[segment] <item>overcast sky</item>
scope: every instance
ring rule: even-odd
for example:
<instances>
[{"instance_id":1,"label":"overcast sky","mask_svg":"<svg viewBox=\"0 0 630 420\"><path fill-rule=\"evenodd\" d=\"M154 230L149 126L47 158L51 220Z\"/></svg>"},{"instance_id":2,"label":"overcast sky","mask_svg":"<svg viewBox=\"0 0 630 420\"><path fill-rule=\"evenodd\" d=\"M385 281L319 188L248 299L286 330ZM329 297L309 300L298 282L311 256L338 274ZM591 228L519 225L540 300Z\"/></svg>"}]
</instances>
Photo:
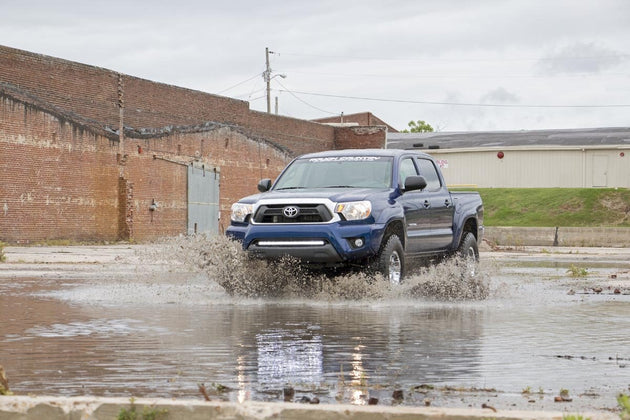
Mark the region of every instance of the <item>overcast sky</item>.
<instances>
[{"instance_id":1,"label":"overcast sky","mask_svg":"<svg viewBox=\"0 0 630 420\"><path fill-rule=\"evenodd\" d=\"M277 96L280 114L297 118L310 119L369 111L398 129L405 129L409 120L424 120L440 131L516 130L630 126L630 0L356 0L288 1L118 0L98 1L76 0L0 0L0 44L104 68L147 79L249 101L252 109L266 111L265 85L262 74L265 69L265 47L270 48L272 113Z\"/></svg>"}]
</instances>

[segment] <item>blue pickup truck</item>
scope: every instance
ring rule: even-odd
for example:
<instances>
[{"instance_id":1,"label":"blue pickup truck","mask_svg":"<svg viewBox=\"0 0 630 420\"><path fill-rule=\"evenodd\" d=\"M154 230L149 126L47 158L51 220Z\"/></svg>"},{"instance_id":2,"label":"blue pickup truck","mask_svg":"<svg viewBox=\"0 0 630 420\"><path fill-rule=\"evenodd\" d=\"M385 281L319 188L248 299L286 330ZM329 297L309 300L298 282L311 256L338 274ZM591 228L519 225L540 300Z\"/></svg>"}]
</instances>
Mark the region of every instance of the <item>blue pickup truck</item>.
<instances>
[{"instance_id":1,"label":"blue pickup truck","mask_svg":"<svg viewBox=\"0 0 630 420\"><path fill-rule=\"evenodd\" d=\"M281 173L274 183L269 179L262 179L258 185L259 194L248 196L232 205L231 224L226 231L227 235L242 242L243 248L258 257L271 259L289 255L309 264L323 266L359 266L381 273L393 283L399 283L404 276L406 259L416 257L428 258L460 254L471 261L479 260L478 246L483 234L483 206L479 194L474 192L449 192L438 165L430 155L411 150L366 149L330 151L303 155L293 160Z\"/></svg>"}]
</instances>

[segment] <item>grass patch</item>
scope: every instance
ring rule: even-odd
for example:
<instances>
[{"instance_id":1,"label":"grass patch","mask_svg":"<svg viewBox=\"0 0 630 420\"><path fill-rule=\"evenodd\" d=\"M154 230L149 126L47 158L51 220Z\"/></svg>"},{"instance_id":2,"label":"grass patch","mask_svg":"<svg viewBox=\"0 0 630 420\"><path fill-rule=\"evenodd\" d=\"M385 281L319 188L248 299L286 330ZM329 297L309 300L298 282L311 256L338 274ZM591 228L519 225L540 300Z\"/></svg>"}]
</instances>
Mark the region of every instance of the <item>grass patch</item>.
<instances>
[{"instance_id":1,"label":"grass patch","mask_svg":"<svg viewBox=\"0 0 630 420\"><path fill-rule=\"evenodd\" d=\"M620 417L621 420L630 420L630 399L629 395L621 394L617 397L617 401L619 406L621 410Z\"/></svg>"},{"instance_id":2,"label":"grass patch","mask_svg":"<svg viewBox=\"0 0 630 420\"><path fill-rule=\"evenodd\" d=\"M584 277L588 276L588 269L581 267L572 264L567 271L567 275L568 274L572 277Z\"/></svg>"},{"instance_id":3,"label":"grass patch","mask_svg":"<svg viewBox=\"0 0 630 420\"><path fill-rule=\"evenodd\" d=\"M480 194L484 203L484 225L489 226L545 227L630 227L630 189L567 188L523 188L519 189L501 188L485 189L487 188L476 189Z\"/></svg>"},{"instance_id":4,"label":"grass patch","mask_svg":"<svg viewBox=\"0 0 630 420\"><path fill-rule=\"evenodd\" d=\"M130 409L122 408L118 414L117 420L157 420L164 417L168 415L168 409L157 409L153 407L143 407L142 412L137 411L137 407L135 404L135 400L132 398L130 401Z\"/></svg>"}]
</instances>

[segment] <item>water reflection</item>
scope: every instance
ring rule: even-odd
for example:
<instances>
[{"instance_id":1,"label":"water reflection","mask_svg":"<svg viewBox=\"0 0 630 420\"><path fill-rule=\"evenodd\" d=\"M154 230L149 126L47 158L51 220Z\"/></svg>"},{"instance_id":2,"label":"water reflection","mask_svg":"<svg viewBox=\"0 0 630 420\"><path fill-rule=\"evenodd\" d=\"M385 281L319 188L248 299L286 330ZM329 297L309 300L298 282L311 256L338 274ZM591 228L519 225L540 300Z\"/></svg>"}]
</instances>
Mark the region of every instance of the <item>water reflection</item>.
<instances>
[{"instance_id":1,"label":"water reflection","mask_svg":"<svg viewBox=\"0 0 630 420\"><path fill-rule=\"evenodd\" d=\"M322 337L318 335L306 335L305 331L282 329L256 334L257 348L257 377L262 387L279 388L298 379L306 383L320 383L323 379L323 350Z\"/></svg>"},{"instance_id":2,"label":"water reflection","mask_svg":"<svg viewBox=\"0 0 630 420\"><path fill-rule=\"evenodd\" d=\"M306 306L277 305L248 309L246 314L242 314L247 321L235 327L240 330L239 371L250 376L248 382L257 384L261 391L277 390L289 384L315 389L331 387L338 381L359 391L368 385L379 386L428 382L439 383L463 377L473 378L479 363L480 316L477 309L457 307L383 307L376 309L349 307ZM241 309L231 308L238 313Z\"/></svg>"}]
</instances>

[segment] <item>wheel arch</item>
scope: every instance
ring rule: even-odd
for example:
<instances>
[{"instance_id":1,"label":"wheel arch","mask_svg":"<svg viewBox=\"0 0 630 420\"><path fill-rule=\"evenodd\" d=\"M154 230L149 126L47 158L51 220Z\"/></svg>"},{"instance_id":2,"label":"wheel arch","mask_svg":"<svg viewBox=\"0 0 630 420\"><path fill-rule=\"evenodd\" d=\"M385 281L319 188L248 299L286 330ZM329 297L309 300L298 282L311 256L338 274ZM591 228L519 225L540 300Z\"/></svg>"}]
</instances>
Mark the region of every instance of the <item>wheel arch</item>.
<instances>
[{"instance_id":1,"label":"wheel arch","mask_svg":"<svg viewBox=\"0 0 630 420\"><path fill-rule=\"evenodd\" d=\"M399 219L396 219L389 222L386 227L384 231L383 237L381 242L381 246L386 243L388 238L393 234L397 235L401 242L404 249L406 245L406 240L405 229L403 221Z\"/></svg>"},{"instance_id":2,"label":"wheel arch","mask_svg":"<svg viewBox=\"0 0 630 420\"><path fill-rule=\"evenodd\" d=\"M477 243L479 239L478 234L478 222L474 217L470 217L463 221L463 224L456 238L457 239L453 244L453 248L456 249L458 248L461 242L469 232L473 234Z\"/></svg>"}]
</instances>

